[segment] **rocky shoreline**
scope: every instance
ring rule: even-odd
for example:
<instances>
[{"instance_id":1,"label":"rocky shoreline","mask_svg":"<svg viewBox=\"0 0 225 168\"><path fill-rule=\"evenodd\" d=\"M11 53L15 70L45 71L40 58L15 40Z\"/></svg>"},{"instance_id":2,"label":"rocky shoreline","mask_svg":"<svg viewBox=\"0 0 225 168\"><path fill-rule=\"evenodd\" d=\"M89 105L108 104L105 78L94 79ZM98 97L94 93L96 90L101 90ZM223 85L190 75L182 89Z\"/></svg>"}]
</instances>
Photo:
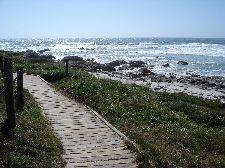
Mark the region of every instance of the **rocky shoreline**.
<instances>
[{"instance_id":1,"label":"rocky shoreline","mask_svg":"<svg viewBox=\"0 0 225 168\"><path fill-rule=\"evenodd\" d=\"M64 62L69 59L70 66L82 69L87 71L100 78L108 78L114 80L118 80L124 83L134 83L140 85L146 86L156 91L177 92L182 92L187 94L201 97L209 99L217 99L224 103L225 103L225 77L219 76L200 76L202 75L188 73L184 76L176 76L175 74L171 74L167 75L154 73L151 68L146 66L145 62L141 61L131 61L119 60L113 61L109 63L103 64L97 62L93 59L89 59L85 60L81 57L77 56L68 56L63 58L60 62ZM24 55L29 58L40 60L46 59L46 60L50 61L54 59L54 57L50 55L45 55L44 52L49 50L47 48L36 53L34 51L28 50ZM184 66L188 64L187 62L181 60L176 63L181 65L179 66ZM167 65L161 65L166 68Z\"/></svg>"},{"instance_id":2,"label":"rocky shoreline","mask_svg":"<svg viewBox=\"0 0 225 168\"><path fill-rule=\"evenodd\" d=\"M164 91L172 93L175 92L182 92L187 94L201 97L214 100L217 99L224 103L225 103L225 78L221 76L202 76L195 74L188 74L185 76L177 76L173 74L167 75L157 74L151 71L151 69L145 65L144 61L132 61L128 62L124 60L117 60L106 64L102 64L98 63L91 59L83 60L83 58L74 56L76 57L66 57L61 61L70 60L71 66L85 70L91 73L99 78L106 78L120 81L124 83L134 83L140 85L146 86L156 91ZM186 63L182 62L182 65L186 66Z\"/></svg>"},{"instance_id":3,"label":"rocky shoreline","mask_svg":"<svg viewBox=\"0 0 225 168\"><path fill-rule=\"evenodd\" d=\"M159 80L161 81L152 81L151 78L146 79L140 78L131 79L131 78L123 74L117 73L100 72L98 73L91 73L95 76L99 78L103 78L120 81L123 83L128 84L135 84L148 87L152 89L153 90L160 92L178 93L180 92L199 97L203 97L203 98L215 100L219 100L223 103L225 103L225 89L217 89L213 87L207 87L199 85L195 85L187 83L182 83L175 81L170 82Z\"/></svg>"}]
</instances>

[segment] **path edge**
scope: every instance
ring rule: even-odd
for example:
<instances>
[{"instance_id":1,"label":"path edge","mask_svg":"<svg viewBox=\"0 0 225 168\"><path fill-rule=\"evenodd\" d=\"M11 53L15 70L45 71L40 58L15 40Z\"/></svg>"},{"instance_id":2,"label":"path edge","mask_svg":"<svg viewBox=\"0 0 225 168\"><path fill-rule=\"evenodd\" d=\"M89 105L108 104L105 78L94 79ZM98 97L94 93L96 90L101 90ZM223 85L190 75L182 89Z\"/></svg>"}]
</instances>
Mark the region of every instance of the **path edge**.
<instances>
[{"instance_id":1,"label":"path edge","mask_svg":"<svg viewBox=\"0 0 225 168\"><path fill-rule=\"evenodd\" d=\"M96 116L104 123L113 131L117 134L124 140L125 140L125 144L127 142L131 144L132 144L132 146L136 149L134 150L132 149L133 152L136 153L138 152L134 151L136 150L140 153L142 153L141 147L137 144L131 140L125 135L111 124L103 117L97 112L90 107L84 104L79 102L81 104L87 108L92 112L93 112L95 116ZM38 77L44 82L48 85L50 86L56 91L53 85L44 79L39 75L36 76ZM59 93L63 96L70 100L70 98L64 95L59 90L58 94ZM136 155L136 160L137 158L137 154ZM136 161L137 163L137 160Z\"/></svg>"}]
</instances>

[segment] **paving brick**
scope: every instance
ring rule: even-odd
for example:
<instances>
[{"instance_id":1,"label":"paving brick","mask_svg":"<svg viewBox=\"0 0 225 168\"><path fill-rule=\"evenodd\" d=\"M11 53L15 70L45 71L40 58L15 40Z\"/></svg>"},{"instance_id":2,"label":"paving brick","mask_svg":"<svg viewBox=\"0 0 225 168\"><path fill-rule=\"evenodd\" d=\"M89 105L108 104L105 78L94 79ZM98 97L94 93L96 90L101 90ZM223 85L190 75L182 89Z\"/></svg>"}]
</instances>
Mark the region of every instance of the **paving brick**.
<instances>
[{"instance_id":1,"label":"paving brick","mask_svg":"<svg viewBox=\"0 0 225 168\"><path fill-rule=\"evenodd\" d=\"M28 75L24 74L24 85L30 92L34 96L36 100L40 105L46 118L50 121L53 130L56 134L61 142L65 151L63 157L67 163L66 168L90 167L97 168L95 167L110 168L130 168L137 167L137 164L135 162L135 155L130 151L125 148L125 145L122 137L121 137L98 117L96 115L93 111L81 104L72 100L70 100L66 97L57 92L50 86L40 78L38 76Z\"/></svg>"}]
</instances>

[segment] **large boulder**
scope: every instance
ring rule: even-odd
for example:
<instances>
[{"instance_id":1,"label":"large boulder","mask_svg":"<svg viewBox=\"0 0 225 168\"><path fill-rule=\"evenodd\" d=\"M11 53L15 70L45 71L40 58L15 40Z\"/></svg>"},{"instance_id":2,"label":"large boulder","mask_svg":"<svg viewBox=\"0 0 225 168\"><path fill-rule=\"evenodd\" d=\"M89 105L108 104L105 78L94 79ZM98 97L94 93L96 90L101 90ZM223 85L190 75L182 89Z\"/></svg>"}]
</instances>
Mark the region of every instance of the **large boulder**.
<instances>
[{"instance_id":1,"label":"large boulder","mask_svg":"<svg viewBox=\"0 0 225 168\"><path fill-rule=\"evenodd\" d=\"M130 61L129 63L130 67L145 67L145 62L141 61Z\"/></svg>"},{"instance_id":2,"label":"large boulder","mask_svg":"<svg viewBox=\"0 0 225 168\"><path fill-rule=\"evenodd\" d=\"M220 89L224 89L225 87L225 83L221 83L218 85Z\"/></svg>"},{"instance_id":3,"label":"large boulder","mask_svg":"<svg viewBox=\"0 0 225 168\"><path fill-rule=\"evenodd\" d=\"M85 61L82 57L76 56L67 56L63 58L62 61L65 62L67 60L75 62L85 62Z\"/></svg>"},{"instance_id":4,"label":"large boulder","mask_svg":"<svg viewBox=\"0 0 225 168\"><path fill-rule=\"evenodd\" d=\"M134 68L135 67L131 67L127 64L124 64L120 66L119 65L118 70L133 70Z\"/></svg>"},{"instance_id":5,"label":"large boulder","mask_svg":"<svg viewBox=\"0 0 225 168\"><path fill-rule=\"evenodd\" d=\"M103 64L98 63L94 62L92 64L87 67L90 67L90 71L97 72L101 71L103 67Z\"/></svg>"},{"instance_id":6,"label":"large boulder","mask_svg":"<svg viewBox=\"0 0 225 168\"><path fill-rule=\"evenodd\" d=\"M116 71L116 69L112 66L108 64L107 64L102 67L102 71L108 71L109 72Z\"/></svg>"},{"instance_id":7,"label":"large boulder","mask_svg":"<svg viewBox=\"0 0 225 168\"><path fill-rule=\"evenodd\" d=\"M170 67L169 63L167 63L165 64L161 65L164 67Z\"/></svg>"},{"instance_id":8,"label":"large boulder","mask_svg":"<svg viewBox=\"0 0 225 168\"><path fill-rule=\"evenodd\" d=\"M41 54L36 52L32 50L27 50L24 55L26 56L24 57L27 57L31 62L36 63L52 62L54 61L55 57L53 55L45 54L41 55Z\"/></svg>"},{"instance_id":9,"label":"large boulder","mask_svg":"<svg viewBox=\"0 0 225 168\"><path fill-rule=\"evenodd\" d=\"M42 58L48 59L51 60L56 58L52 55L48 54L43 54L45 55L40 55L41 59Z\"/></svg>"},{"instance_id":10,"label":"large boulder","mask_svg":"<svg viewBox=\"0 0 225 168\"><path fill-rule=\"evenodd\" d=\"M140 75L143 76L148 76L156 74L155 73L151 71L147 68L143 68L141 69L140 70Z\"/></svg>"},{"instance_id":11,"label":"large boulder","mask_svg":"<svg viewBox=\"0 0 225 168\"><path fill-rule=\"evenodd\" d=\"M123 60L115 60L117 61L113 61L109 63L109 65L114 67L119 66L125 64L127 64L127 62Z\"/></svg>"},{"instance_id":12,"label":"large boulder","mask_svg":"<svg viewBox=\"0 0 225 168\"><path fill-rule=\"evenodd\" d=\"M178 61L177 64L184 65L188 65L188 62L184 61Z\"/></svg>"},{"instance_id":13,"label":"large boulder","mask_svg":"<svg viewBox=\"0 0 225 168\"><path fill-rule=\"evenodd\" d=\"M48 49L45 49L37 51L38 53L42 54L47 51L51 51Z\"/></svg>"},{"instance_id":14,"label":"large boulder","mask_svg":"<svg viewBox=\"0 0 225 168\"><path fill-rule=\"evenodd\" d=\"M94 62L94 58L87 58L86 61L89 62Z\"/></svg>"},{"instance_id":15,"label":"large boulder","mask_svg":"<svg viewBox=\"0 0 225 168\"><path fill-rule=\"evenodd\" d=\"M35 58L39 56L39 54L32 50L26 50L25 55L26 57L31 58Z\"/></svg>"},{"instance_id":16,"label":"large boulder","mask_svg":"<svg viewBox=\"0 0 225 168\"><path fill-rule=\"evenodd\" d=\"M211 81L208 81L207 85L210 87L216 87L217 86L215 82Z\"/></svg>"}]
</instances>

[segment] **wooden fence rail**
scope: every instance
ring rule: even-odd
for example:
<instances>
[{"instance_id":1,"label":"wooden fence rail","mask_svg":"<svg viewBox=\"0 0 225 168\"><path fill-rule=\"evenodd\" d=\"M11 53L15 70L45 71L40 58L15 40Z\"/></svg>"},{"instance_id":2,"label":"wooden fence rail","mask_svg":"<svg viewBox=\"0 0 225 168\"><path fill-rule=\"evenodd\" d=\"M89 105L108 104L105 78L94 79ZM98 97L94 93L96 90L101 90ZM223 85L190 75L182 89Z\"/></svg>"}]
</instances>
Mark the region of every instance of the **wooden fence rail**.
<instances>
[{"instance_id":1,"label":"wooden fence rail","mask_svg":"<svg viewBox=\"0 0 225 168\"><path fill-rule=\"evenodd\" d=\"M12 60L9 58L1 58L0 56L0 66L1 64L3 65L1 69L1 72L3 72L4 88L3 86L2 93L4 93L5 98L6 114L6 119L5 119L3 127L0 129L3 131L7 131L12 129L15 128L16 124L16 113L14 99L14 95L13 90L14 92L13 85L14 81L17 80L17 99L16 97L17 103L17 111L22 110L24 102L23 93L23 69L21 68L17 68L17 75L16 79L13 80ZM2 64L1 61L1 59L2 60Z\"/></svg>"}]
</instances>

